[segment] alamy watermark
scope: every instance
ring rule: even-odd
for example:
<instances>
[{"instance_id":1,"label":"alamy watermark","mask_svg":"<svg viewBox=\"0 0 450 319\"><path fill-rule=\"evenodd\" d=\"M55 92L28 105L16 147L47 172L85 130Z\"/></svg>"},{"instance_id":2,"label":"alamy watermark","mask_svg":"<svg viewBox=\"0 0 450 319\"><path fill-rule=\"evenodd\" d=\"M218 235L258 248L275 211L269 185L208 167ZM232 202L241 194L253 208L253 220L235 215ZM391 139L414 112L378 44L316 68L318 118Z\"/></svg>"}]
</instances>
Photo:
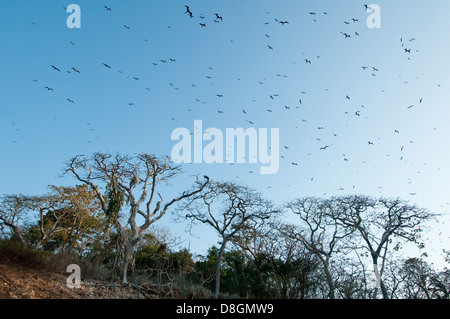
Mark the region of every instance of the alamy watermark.
<instances>
[{"instance_id":1,"label":"alamy watermark","mask_svg":"<svg viewBox=\"0 0 450 319\"><path fill-rule=\"evenodd\" d=\"M77 289L81 288L81 270L79 265L75 264L71 264L67 267L66 271L70 273L72 273L67 277L66 282L66 286L71 289L77 288Z\"/></svg>"},{"instance_id":2,"label":"alamy watermark","mask_svg":"<svg viewBox=\"0 0 450 319\"><path fill-rule=\"evenodd\" d=\"M274 174L278 172L279 166L279 128L270 128L270 139L267 128L260 128L258 129L251 127L244 130L243 128L226 128L225 135L220 129L213 127L208 128L203 132L203 124L202 120L194 120L194 125L193 132L186 128L180 127L173 130L171 136L172 141L179 141L172 147L171 156L172 161L176 163L235 163L235 152L236 154L236 163L247 163L254 164L259 163L265 165L260 167L260 174ZM210 141L204 146L203 141ZM193 149L193 159L192 156L192 147Z\"/></svg>"},{"instance_id":3,"label":"alamy watermark","mask_svg":"<svg viewBox=\"0 0 450 319\"><path fill-rule=\"evenodd\" d=\"M381 288L381 274L380 274L378 265L374 263L367 263L364 268L367 275L366 279L366 283L369 287L379 289Z\"/></svg>"},{"instance_id":4,"label":"alamy watermark","mask_svg":"<svg viewBox=\"0 0 450 319\"><path fill-rule=\"evenodd\" d=\"M79 5L75 4L69 4L71 5L67 6L66 11L67 13L71 13L67 18L66 23L67 27L72 29L73 28L81 28L81 9Z\"/></svg>"},{"instance_id":5,"label":"alamy watermark","mask_svg":"<svg viewBox=\"0 0 450 319\"><path fill-rule=\"evenodd\" d=\"M379 5L375 4L371 4L369 5L365 5L366 9L366 12L370 12L372 14L367 18L366 23L367 27L372 29L375 28L381 28L381 9Z\"/></svg>"}]
</instances>

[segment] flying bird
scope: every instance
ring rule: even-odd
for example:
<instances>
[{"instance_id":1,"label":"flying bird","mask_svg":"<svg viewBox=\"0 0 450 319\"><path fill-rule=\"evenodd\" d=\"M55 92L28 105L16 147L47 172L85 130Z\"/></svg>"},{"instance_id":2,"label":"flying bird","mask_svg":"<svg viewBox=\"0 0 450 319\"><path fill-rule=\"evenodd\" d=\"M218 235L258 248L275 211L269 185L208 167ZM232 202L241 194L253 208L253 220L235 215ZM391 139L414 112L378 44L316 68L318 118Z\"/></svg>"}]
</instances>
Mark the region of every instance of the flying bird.
<instances>
[{"instance_id":1,"label":"flying bird","mask_svg":"<svg viewBox=\"0 0 450 319\"><path fill-rule=\"evenodd\" d=\"M111 69L111 66L107 65L109 64L102 63L104 66Z\"/></svg>"},{"instance_id":2,"label":"flying bird","mask_svg":"<svg viewBox=\"0 0 450 319\"><path fill-rule=\"evenodd\" d=\"M185 5L186 9L186 12L184 13L188 13L191 19L192 17L193 19L193 15L191 11L190 10L189 6Z\"/></svg>"},{"instance_id":3,"label":"flying bird","mask_svg":"<svg viewBox=\"0 0 450 319\"><path fill-rule=\"evenodd\" d=\"M51 65L52 68L57 71L59 71L61 70L53 65Z\"/></svg>"}]
</instances>

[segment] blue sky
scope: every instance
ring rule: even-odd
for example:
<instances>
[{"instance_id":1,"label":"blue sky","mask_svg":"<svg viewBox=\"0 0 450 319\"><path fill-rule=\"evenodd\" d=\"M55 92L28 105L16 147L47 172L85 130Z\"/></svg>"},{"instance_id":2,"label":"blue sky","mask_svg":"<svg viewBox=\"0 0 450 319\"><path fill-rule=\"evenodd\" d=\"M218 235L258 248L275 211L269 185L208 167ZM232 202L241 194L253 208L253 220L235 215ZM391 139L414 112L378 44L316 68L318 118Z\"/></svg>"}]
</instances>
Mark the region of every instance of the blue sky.
<instances>
[{"instance_id":1,"label":"blue sky","mask_svg":"<svg viewBox=\"0 0 450 319\"><path fill-rule=\"evenodd\" d=\"M167 188L168 194L180 192L191 185L195 174L206 174L215 179L238 181L259 189L278 204L297 197L354 194L400 197L443 215L428 234L430 251L437 262L442 248L448 248L450 153L446 143L450 135L449 120L449 36L448 1L378 1L381 11L381 29L369 29L365 23L369 15L363 8L363 1L77 1L10 1L0 0L0 145L3 150L0 160L0 193L42 194L50 184L76 184L71 177L59 178L65 161L75 155L103 151L131 154L141 152L169 156L174 143L169 137L175 128L184 127L192 131L195 120L202 120L205 128L280 128L280 169L273 175L259 175L260 164L184 164L184 173ZM64 8L73 3L81 7L81 29L69 29L65 22L69 15ZM218 239L209 232L207 238L186 237L192 248L202 252ZM184 234L184 225L175 225L167 215L160 223L177 233ZM189 5L194 17L190 18L185 12L185 4ZM216 12L224 19L219 23L214 22ZM283 26L276 21L289 21ZM201 226L197 231L206 234Z\"/></svg>"}]
</instances>

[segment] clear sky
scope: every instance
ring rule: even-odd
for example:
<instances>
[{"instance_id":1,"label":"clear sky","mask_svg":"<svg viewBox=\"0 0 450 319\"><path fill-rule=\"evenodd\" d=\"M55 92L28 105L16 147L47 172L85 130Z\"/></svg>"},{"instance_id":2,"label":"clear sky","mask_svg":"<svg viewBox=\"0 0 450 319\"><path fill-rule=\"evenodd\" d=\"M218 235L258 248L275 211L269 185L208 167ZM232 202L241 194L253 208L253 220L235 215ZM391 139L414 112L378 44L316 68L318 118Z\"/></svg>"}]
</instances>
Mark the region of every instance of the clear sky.
<instances>
[{"instance_id":1,"label":"clear sky","mask_svg":"<svg viewBox=\"0 0 450 319\"><path fill-rule=\"evenodd\" d=\"M442 0L429 2L415 0L379 1L381 28L368 28L364 1L293 1L177 1L46 1L0 0L0 148L0 193L43 194L50 184L76 184L72 177L59 177L65 161L74 155L105 151L129 154L144 152L168 156L176 142L171 140L172 130L181 127L194 131L194 120L203 120L203 129L215 127L225 132L226 128L279 128L280 162L278 173L270 175L259 175L260 164L183 164L184 175L173 181L167 192L177 193L192 185L195 174L206 174L215 179L239 181L262 191L277 204L297 197L354 194L400 197L442 215L438 224L431 224L427 249L437 262L442 248L449 248L449 227L450 154L448 140L450 135L449 20L450 1ZM202 252L217 241L217 237L198 226L197 237L185 236L192 249ZM68 28L66 7L73 3L81 7L81 28ZM184 225L175 225L168 215L159 222L184 237ZM193 18L186 12L185 5L189 5Z\"/></svg>"}]
</instances>

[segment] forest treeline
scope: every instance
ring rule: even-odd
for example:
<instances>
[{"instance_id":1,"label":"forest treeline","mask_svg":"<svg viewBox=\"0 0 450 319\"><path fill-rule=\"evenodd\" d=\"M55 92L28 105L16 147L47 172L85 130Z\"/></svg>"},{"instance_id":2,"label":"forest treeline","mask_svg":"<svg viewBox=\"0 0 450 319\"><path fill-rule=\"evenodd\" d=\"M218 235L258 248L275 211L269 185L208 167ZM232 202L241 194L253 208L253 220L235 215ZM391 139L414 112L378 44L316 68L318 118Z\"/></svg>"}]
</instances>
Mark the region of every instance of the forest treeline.
<instances>
[{"instance_id":1,"label":"forest treeline","mask_svg":"<svg viewBox=\"0 0 450 319\"><path fill-rule=\"evenodd\" d=\"M203 290L215 297L305 299L370 299L374 298L397 299L448 299L450 288L450 251L443 250L447 265L440 265L439 269L423 260L427 250L422 238L429 230L426 223L437 217L434 213L398 198L375 198L363 195L350 195L325 198L300 196L285 203L279 207L257 190L231 181L219 181L206 176L198 177L181 194L166 198L167 194L161 193L165 184L177 175L183 174L180 167L171 162L169 157L158 157L144 153L127 155L98 152L88 156L75 156L64 163L64 173L74 178L75 186L49 186L49 192L41 195L3 194L0 199L0 235L3 242L16 242L35 251L43 251L56 255L70 255L86 264L110 271L112 279L145 287L164 297L174 298L174 291ZM209 248L205 256L197 256L187 249L180 247L176 234L171 234L157 223L164 215L194 228L200 223L209 227L218 235L218 244ZM402 258L403 245L416 245L423 255L413 258Z\"/></svg>"}]
</instances>

